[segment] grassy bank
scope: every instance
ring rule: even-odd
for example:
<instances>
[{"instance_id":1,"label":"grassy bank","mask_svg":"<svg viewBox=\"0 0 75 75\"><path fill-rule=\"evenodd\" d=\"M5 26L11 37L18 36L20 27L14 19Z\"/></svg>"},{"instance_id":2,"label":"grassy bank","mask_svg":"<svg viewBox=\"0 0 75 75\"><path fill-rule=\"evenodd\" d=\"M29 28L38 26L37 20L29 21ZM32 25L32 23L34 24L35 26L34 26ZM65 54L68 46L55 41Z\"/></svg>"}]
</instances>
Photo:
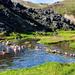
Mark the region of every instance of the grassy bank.
<instances>
[{"instance_id":1,"label":"grassy bank","mask_svg":"<svg viewBox=\"0 0 75 75\"><path fill-rule=\"evenodd\" d=\"M66 40L75 40L75 31L59 31L58 34L57 34L50 32L45 32L47 33L41 32L39 32L35 33L37 32L27 33L23 33L19 34L22 38L20 39L40 39L39 43L44 43L42 44L55 42ZM16 39L16 36L18 36L17 33L11 33L10 36L5 36L0 33L0 37L5 38L5 40L12 40Z\"/></svg>"},{"instance_id":2,"label":"grassy bank","mask_svg":"<svg viewBox=\"0 0 75 75\"><path fill-rule=\"evenodd\" d=\"M12 74L17 75L75 75L75 64L62 64L54 62L49 62L51 63L48 63L35 67L25 69L11 70L3 72L0 72L0 75L14 75Z\"/></svg>"},{"instance_id":3,"label":"grassy bank","mask_svg":"<svg viewBox=\"0 0 75 75\"><path fill-rule=\"evenodd\" d=\"M21 39L41 39L37 42L43 44L55 43L60 41L64 41L65 40L66 41L75 40L75 31L60 31L56 34L51 32L45 32L47 33L41 32L37 32L27 33L23 33L19 34L19 38L21 35ZM5 38L5 40L15 41L16 37L18 36L17 33L14 33L10 34L10 36L4 36ZM74 48L75 45L74 44L70 46L72 47L73 46Z\"/></svg>"}]
</instances>

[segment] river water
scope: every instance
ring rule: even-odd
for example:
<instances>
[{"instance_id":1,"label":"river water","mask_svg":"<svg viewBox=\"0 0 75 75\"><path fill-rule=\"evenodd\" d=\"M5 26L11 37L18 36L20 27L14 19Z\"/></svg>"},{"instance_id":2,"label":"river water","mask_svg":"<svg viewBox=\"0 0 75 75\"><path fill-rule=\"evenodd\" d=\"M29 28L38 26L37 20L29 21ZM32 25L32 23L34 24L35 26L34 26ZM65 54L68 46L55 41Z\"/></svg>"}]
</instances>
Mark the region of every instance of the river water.
<instances>
[{"instance_id":1,"label":"river water","mask_svg":"<svg viewBox=\"0 0 75 75\"><path fill-rule=\"evenodd\" d=\"M75 58L69 57L63 56L65 55L54 54L46 52L47 51L43 48L44 46L45 45L37 44L35 45L37 46L41 46L42 48L35 49L37 48L33 47L35 48L26 48L22 51L24 52L22 52L18 55L13 57L14 58L6 59L0 59L0 70L14 69L21 68L26 68L31 67L42 64L48 62L55 62L66 63L70 63L75 62Z\"/></svg>"}]
</instances>

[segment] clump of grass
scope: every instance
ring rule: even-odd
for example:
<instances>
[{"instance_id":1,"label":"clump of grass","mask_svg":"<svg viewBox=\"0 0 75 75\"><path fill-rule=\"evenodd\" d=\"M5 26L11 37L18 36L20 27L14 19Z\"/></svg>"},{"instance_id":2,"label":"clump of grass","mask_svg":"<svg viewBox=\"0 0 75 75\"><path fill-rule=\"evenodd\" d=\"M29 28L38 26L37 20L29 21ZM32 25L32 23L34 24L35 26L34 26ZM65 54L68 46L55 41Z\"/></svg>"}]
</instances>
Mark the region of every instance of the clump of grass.
<instances>
[{"instance_id":1,"label":"clump of grass","mask_svg":"<svg viewBox=\"0 0 75 75\"><path fill-rule=\"evenodd\" d=\"M70 47L75 49L75 42L71 42L73 43L70 43Z\"/></svg>"}]
</instances>

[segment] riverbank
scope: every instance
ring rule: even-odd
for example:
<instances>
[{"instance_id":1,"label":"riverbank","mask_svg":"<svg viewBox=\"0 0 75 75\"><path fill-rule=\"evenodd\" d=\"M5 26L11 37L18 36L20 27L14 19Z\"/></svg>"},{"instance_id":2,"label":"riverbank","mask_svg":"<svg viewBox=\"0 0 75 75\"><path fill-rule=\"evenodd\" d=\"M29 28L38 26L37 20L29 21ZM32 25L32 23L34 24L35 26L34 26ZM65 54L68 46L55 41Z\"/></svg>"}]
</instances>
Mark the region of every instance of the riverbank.
<instances>
[{"instance_id":1,"label":"riverbank","mask_svg":"<svg viewBox=\"0 0 75 75\"><path fill-rule=\"evenodd\" d=\"M12 74L17 75L75 75L75 64L73 63L67 64L63 64L55 62L49 62L51 63L46 63L35 67L23 69L13 70L6 71L4 72L0 72L0 75L14 75Z\"/></svg>"},{"instance_id":2,"label":"riverbank","mask_svg":"<svg viewBox=\"0 0 75 75\"><path fill-rule=\"evenodd\" d=\"M34 40L39 39L38 42L39 43L47 45L52 43L56 43L62 41L68 41L75 40L75 31L58 31L57 34L52 32L39 32L25 33L21 33L20 32L19 37L21 36L21 40L34 39ZM4 36L5 40L14 41L16 41L16 37L17 35L16 34L18 33L11 33L10 36ZM72 45L71 43L71 47L75 48L74 46L74 42Z\"/></svg>"}]
</instances>

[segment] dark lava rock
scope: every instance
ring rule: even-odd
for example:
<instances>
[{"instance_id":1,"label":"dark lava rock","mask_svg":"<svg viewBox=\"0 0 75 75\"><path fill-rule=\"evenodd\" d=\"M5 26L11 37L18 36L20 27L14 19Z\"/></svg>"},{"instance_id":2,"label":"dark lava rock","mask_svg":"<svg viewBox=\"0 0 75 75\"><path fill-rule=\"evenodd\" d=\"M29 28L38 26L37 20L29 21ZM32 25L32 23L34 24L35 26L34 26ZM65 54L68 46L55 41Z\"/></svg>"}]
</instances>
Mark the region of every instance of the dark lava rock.
<instances>
[{"instance_id":1,"label":"dark lava rock","mask_svg":"<svg viewBox=\"0 0 75 75\"><path fill-rule=\"evenodd\" d=\"M12 4L11 0L0 0L0 3L4 4L6 6L12 7L13 3Z\"/></svg>"},{"instance_id":2,"label":"dark lava rock","mask_svg":"<svg viewBox=\"0 0 75 75\"><path fill-rule=\"evenodd\" d=\"M68 28L73 30L74 28L75 30L75 28L74 24L70 22L71 21L65 18L61 15L56 13L56 12L51 9L38 9L28 8L24 7L18 3L12 3L11 0L0 0L0 32L6 31L7 32L25 32L40 31L56 31L58 29L62 29L66 30L65 29L67 30Z\"/></svg>"}]
</instances>

